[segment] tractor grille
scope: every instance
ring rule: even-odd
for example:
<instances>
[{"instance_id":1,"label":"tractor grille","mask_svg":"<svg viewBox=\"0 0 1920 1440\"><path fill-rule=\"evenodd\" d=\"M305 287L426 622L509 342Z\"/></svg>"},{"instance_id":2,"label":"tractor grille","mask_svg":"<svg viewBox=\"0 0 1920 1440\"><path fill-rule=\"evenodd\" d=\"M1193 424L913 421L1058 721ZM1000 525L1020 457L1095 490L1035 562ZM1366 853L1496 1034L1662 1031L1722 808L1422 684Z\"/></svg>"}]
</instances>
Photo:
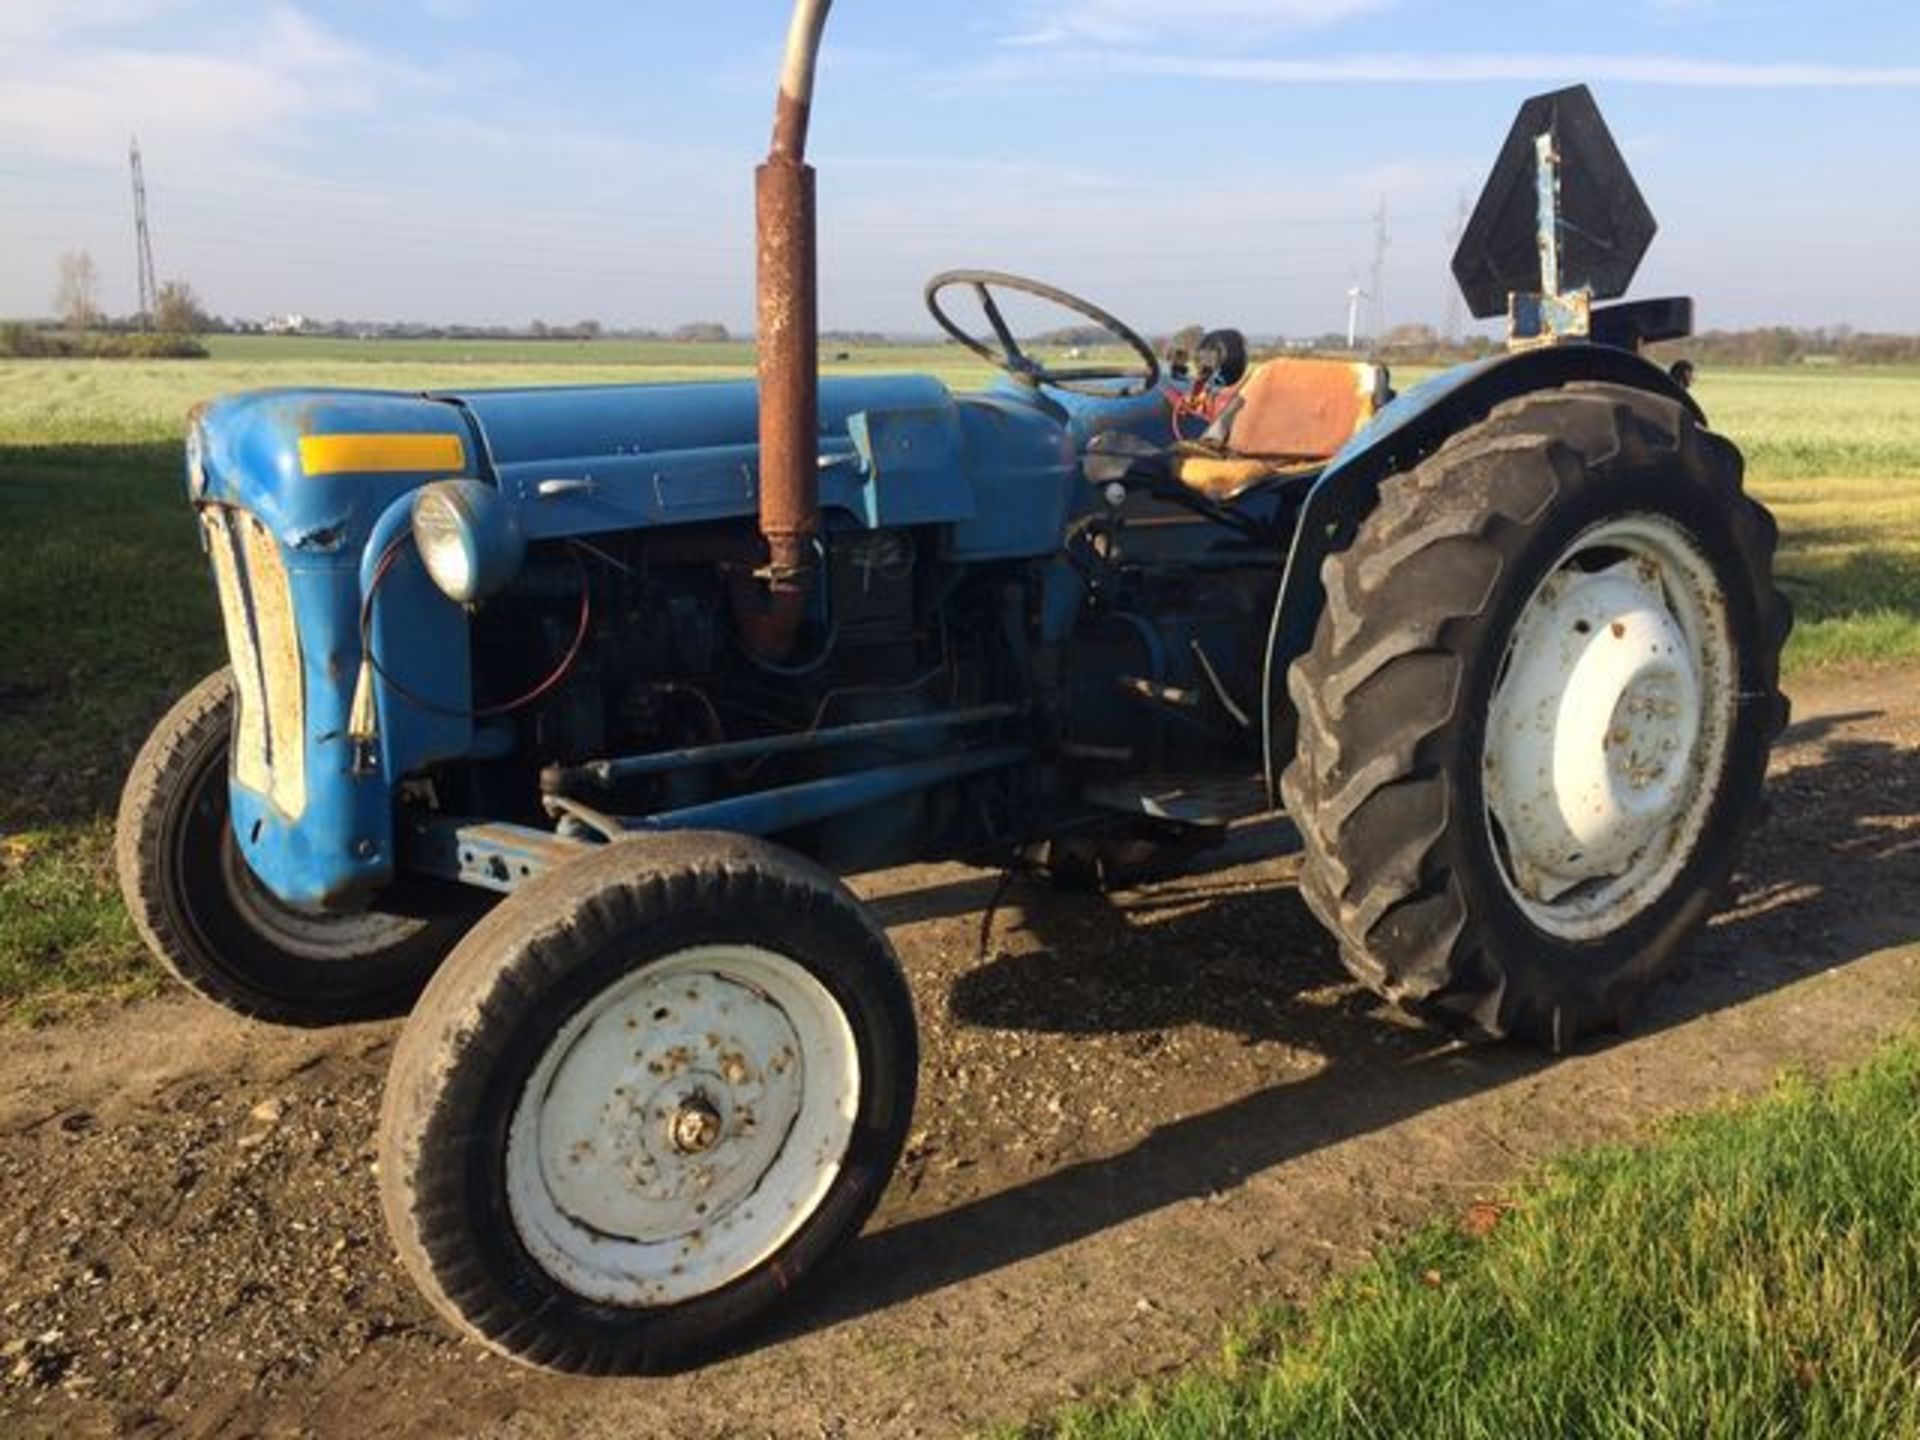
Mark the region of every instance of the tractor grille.
<instances>
[{"instance_id":1,"label":"tractor grille","mask_svg":"<svg viewBox=\"0 0 1920 1440\"><path fill-rule=\"evenodd\" d=\"M306 804L303 670L286 568L273 534L255 517L230 507L204 506L200 513L215 574L235 683L236 711L232 750L234 779L249 789L268 798L283 815L297 820Z\"/></svg>"}]
</instances>

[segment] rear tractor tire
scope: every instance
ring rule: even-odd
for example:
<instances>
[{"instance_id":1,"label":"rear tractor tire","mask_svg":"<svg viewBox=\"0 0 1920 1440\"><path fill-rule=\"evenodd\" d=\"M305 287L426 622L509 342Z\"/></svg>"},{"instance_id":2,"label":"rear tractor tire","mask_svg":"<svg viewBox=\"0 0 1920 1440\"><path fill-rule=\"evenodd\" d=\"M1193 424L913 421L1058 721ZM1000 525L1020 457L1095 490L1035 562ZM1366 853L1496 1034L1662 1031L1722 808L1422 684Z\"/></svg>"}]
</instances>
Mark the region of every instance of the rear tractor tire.
<instances>
[{"instance_id":1,"label":"rear tractor tire","mask_svg":"<svg viewBox=\"0 0 1920 1440\"><path fill-rule=\"evenodd\" d=\"M414 915L371 909L338 913L289 906L270 893L248 868L229 825L228 757L235 702L232 672L222 668L184 695L156 726L134 762L124 789L116 826L115 859L122 896L147 947L176 978L200 994L244 1016L294 1026L317 1026L403 1014L474 917L475 903L460 895Z\"/></svg>"},{"instance_id":2,"label":"rear tractor tire","mask_svg":"<svg viewBox=\"0 0 1920 1440\"><path fill-rule=\"evenodd\" d=\"M866 1221L904 1147L914 1101L917 1041L910 995L887 939L843 885L816 864L759 839L687 831L621 840L531 882L475 927L429 986L397 1045L385 1093L379 1148L382 1207L406 1270L456 1330L519 1362L572 1373L640 1374L680 1368L733 1347Z\"/></svg>"},{"instance_id":3,"label":"rear tractor tire","mask_svg":"<svg viewBox=\"0 0 1920 1440\"><path fill-rule=\"evenodd\" d=\"M1577 384L1508 401L1412 469L1388 479L1349 548L1324 561L1325 606L1311 648L1288 674L1300 735L1281 788L1305 844L1301 889L1361 982L1410 1011L1493 1037L1515 1035L1558 1049L1598 1026L1621 1026L1708 915L1759 808L1769 746L1788 714L1777 673L1791 612L1772 582L1775 523L1742 489L1739 452L1671 399L1614 385Z\"/></svg>"}]
</instances>

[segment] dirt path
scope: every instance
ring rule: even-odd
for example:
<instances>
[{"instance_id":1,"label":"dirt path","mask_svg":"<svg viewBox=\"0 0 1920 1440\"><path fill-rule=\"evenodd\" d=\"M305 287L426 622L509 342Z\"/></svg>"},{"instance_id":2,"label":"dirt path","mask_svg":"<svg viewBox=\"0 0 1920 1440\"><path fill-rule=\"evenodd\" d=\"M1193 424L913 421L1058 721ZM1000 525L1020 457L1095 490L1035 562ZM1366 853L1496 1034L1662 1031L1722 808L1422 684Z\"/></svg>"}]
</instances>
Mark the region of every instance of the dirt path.
<instances>
[{"instance_id":1,"label":"dirt path","mask_svg":"<svg viewBox=\"0 0 1920 1440\"><path fill-rule=\"evenodd\" d=\"M1408 1224L1497 1188L1535 1156L1764 1084L1782 1065L1844 1062L1915 1017L1920 988L1920 677L1910 672L1800 686L1796 724L1777 759L1773 823L1749 849L1733 902L1695 949L1691 980L1663 990L1633 1035L1553 1064L1514 1049L1459 1049L1384 1016L1349 984L1289 885L1286 855L1099 900L1015 888L996 917L993 960L976 962L979 923L995 877L955 866L891 874L868 884L915 980L927 1042L919 1121L907 1162L871 1230L759 1348L702 1372L653 1382L581 1382L533 1375L449 1340L391 1262L374 1203L371 1139L392 1025L302 1035L248 1025L186 1000L149 1003L78 1025L0 1039L0 1427L13 1434L936 1435L1166 1370L1215 1348L1221 1323L1260 1298L1301 1295Z\"/></svg>"}]
</instances>

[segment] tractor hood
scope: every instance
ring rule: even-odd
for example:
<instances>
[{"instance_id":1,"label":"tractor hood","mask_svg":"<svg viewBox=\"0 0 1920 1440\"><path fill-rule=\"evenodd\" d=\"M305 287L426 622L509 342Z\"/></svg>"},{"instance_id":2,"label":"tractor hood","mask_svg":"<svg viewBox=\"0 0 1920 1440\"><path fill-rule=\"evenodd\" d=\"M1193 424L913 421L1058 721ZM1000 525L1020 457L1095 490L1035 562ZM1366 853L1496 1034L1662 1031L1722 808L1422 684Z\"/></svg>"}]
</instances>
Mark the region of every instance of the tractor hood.
<instances>
[{"instance_id":1,"label":"tractor hood","mask_svg":"<svg viewBox=\"0 0 1920 1440\"><path fill-rule=\"evenodd\" d=\"M457 406L435 398L369 391L309 389L250 392L214 401L194 412L188 442L188 486L193 501L238 506L262 520L291 552L332 554L364 542L380 512L396 497L431 479L483 474L477 438Z\"/></svg>"},{"instance_id":2,"label":"tractor hood","mask_svg":"<svg viewBox=\"0 0 1920 1440\"><path fill-rule=\"evenodd\" d=\"M741 381L416 393L347 390L259 391L212 402L197 415L190 443L190 485L194 500L236 506L258 516L293 553L360 553L389 506L428 480L462 476L493 482L516 507L529 540L750 517L759 503L758 385ZM818 457L821 507L861 527L952 524L957 552L976 558L1044 553L1056 540L1045 513L1071 482L1080 423L1014 386L960 399L929 375L833 377L820 382Z\"/></svg>"},{"instance_id":3,"label":"tractor hood","mask_svg":"<svg viewBox=\"0 0 1920 1440\"><path fill-rule=\"evenodd\" d=\"M323 389L252 392L212 402L196 415L190 445L190 486L194 500L239 506L260 517L291 550L322 552L364 544L382 511L399 496L432 479L466 476L494 481L509 499L522 503L529 538L736 517L753 511L758 490L758 386L744 381L420 393ZM820 386L819 424L821 467L856 482L859 473L946 471L957 482L962 446L960 407L942 382L922 375L826 379ZM828 476L828 497L874 524L968 519L973 499L959 483L913 487L909 512L881 516L846 483L835 487ZM1057 439L1027 428L1049 462L1057 463Z\"/></svg>"},{"instance_id":4,"label":"tractor hood","mask_svg":"<svg viewBox=\"0 0 1920 1440\"><path fill-rule=\"evenodd\" d=\"M188 447L188 481L221 585L230 655L265 724L243 720L242 731L261 751L235 767L232 814L252 869L282 900L329 905L385 884L394 874L393 784L433 763L471 754L475 740L467 614L436 589L409 551L401 551L367 620L374 653L405 678L412 699L402 699L383 677L374 685L378 743L356 740L352 701L362 665L361 608L375 563L410 525L412 492L434 480L463 476L499 486L531 541L755 516L759 489L758 386L742 382L415 394L346 390L262 391L217 400L195 414ZM1077 480L1072 434L1058 411L1020 395L957 398L930 376L836 378L820 384L818 464L821 507L839 527L939 525L954 560L1021 558L1050 553L1073 500Z\"/></svg>"}]
</instances>

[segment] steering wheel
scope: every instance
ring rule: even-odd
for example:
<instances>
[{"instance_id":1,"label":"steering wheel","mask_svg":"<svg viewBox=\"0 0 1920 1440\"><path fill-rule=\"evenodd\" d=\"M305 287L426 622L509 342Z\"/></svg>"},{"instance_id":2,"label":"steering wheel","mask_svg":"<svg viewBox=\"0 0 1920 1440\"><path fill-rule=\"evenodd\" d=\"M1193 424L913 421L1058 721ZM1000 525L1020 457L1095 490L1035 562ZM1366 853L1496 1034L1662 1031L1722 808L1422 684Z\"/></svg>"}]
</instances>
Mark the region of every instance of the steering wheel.
<instances>
[{"instance_id":1,"label":"steering wheel","mask_svg":"<svg viewBox=\"0 0 1920 1440\"><path fill-rule=\"evenodd\" d=\"M968 350L1025 382L1087 395L1127 399L1156 389L1162 368L1152 346L1120 320L1086 300L1041 282L1001 272L981 270L953 270L934 275L927 283L924 302L940 327ZM1100 366L1053 369L1024 354L992 295L994 288L1021 293L1043 299L1094 322L1135 351L1144 362L1141 368ZM975 292L998 346L968 333L949 316L941 304L941 292L956 286L968 286ZM1090 382L1124 380L1130 384L1116 391Z\"/></svg>"}]
</instances>

